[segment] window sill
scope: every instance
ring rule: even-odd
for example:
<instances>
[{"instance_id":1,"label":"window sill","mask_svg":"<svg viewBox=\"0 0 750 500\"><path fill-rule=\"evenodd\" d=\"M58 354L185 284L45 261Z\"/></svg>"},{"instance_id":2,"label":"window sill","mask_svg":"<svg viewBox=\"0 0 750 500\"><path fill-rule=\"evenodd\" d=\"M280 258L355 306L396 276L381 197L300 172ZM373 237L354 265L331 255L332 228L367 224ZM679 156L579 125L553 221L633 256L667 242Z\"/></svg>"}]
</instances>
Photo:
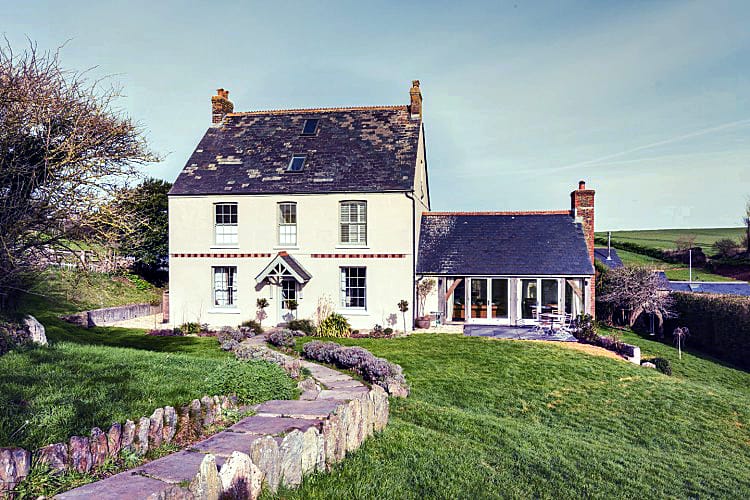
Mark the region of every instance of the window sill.
<instances>
[{"instance_id":1,"label":"window sill","mask_svg":"<svg viewBox=\"0 0 750 500\"><path fill-rule=\"evenodd\" d=\"M227 249L239 249L239 245L213 245L208 248L213 250L218 249L226 250Z\"/></svg>"},{"instance_id":2,"label":"window sill","mask_svg":"<svg viewBox=\"0 0 750 500\"><path fill-rule=\"evenodd\" d=\"M299 250L299 246L275 246L271 248L274 250Z\"/></svg>"},{"instance_id":3,"label":"window sill","mask_svg":"<svg viewBox=\"0 0 750 500\"><path fill-rule=\"evenodd\" d=\"M209 314L241 314L241 312L239 308L233 307L228 307L226 308L216 308L210 309L206 312Z\"/></svg>"},{"instance_id":4,"label":"window sill","mask_svg":"<svg viewBox=\"0 0 750 500\"><path fill-rule=\"evenodd\" d=\"M342 309L335 311L339 314L345 316L368 316L371 314L365 309Z\"/></svg>"},{"instance_id":5,"label":"window sill","mask_svg":"<svg viewBox=\"0 0 750 500\"><path fill-rule=\"evenodd\" d=\"M334 247L336 248L334 249L348 249L352 250L356 249L361 250L369 250L370 248L369 246L365 245L338 245Z\"/></svg>"}]
</instances>

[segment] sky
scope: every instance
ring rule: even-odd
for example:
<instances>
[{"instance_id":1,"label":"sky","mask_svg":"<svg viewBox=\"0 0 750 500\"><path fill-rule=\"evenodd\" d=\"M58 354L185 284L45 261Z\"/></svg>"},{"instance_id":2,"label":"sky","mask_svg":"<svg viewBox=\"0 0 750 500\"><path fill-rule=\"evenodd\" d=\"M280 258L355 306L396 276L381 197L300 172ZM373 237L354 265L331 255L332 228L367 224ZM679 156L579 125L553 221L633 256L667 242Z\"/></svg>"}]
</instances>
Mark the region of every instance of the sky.
<instances>
[{"instance_id":1,"label":"sky","mask_svg":"<svg viewBox=\"0 0 750 500\"><path fill-rule=\"evenodd\" d=\"M152 148L165 159L149 167L146 174L173 181L210 123L210 96L220 87L228 89L236 111L282 108L407 104L412 78L421 80L432 208L436 210L528 210L569 208L569 193L582 178L596 193L596 230L739 226L750 187L750 1L576 1L412 2L406 1L352 2L146 1L60 2L0 0L0 31L17 51L33 40L42 50L62 47L62 65L121 84L125 95L117 104L142 126Z\"/></svg>"}]
</instances>

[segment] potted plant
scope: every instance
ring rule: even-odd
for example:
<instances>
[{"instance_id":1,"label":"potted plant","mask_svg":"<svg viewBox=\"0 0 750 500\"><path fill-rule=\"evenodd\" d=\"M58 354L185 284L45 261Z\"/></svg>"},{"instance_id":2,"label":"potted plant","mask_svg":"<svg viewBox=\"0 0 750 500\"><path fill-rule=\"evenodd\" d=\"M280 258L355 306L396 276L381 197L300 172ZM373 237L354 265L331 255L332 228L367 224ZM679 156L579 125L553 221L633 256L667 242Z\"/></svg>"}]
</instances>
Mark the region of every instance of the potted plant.
<instances>
[{"instance_id":1,"label":"potted plant","mask_svg":"<svg viewBox=\"0 0 750 500\"><path fill-rule=\"evenodd\" d=\"M405 315L409 308L409 302L405 300L400 300L398 304L399 311L403 313L402 314L404 326L404 332L406 332L406 317Z\"/></svg>"},{"instance_id":2,"label":"potted plant","mask_svg":"<svg viewBox=\"0 0 750 500\"><path fill-rule=\"evenodd\" d=\"M425 314L425 306L427 297L432 293L435 287L436 283L434 279L425 279L418 282L417 286L418 306L418 313L421 312L421 315L416 318L415 322L415 326L422 329L429 328L431 321L431 317L427 314Z\"/></svg>"},{"instance_id":3,"label":"potted plant","mask_svg":"<svg viewBox=\"0 0 750 500\"><path fill-rule=\"evenodd\" d=\"M296 317L296 311L298 308L298 302L295 300L288 300L287 303L287 308L293 316L295 319Z\"/></svg>"}]
</instances>

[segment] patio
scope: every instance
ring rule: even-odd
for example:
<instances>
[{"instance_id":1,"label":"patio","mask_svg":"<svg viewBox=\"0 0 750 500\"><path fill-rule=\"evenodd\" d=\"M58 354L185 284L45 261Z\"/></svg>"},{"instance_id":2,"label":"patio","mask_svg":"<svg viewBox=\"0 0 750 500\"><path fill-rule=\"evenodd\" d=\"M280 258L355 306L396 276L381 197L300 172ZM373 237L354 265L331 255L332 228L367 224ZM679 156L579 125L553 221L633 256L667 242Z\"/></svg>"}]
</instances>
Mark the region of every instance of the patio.
<instances>
[{"instance_id":1,"label":"patio","mask_svg":"<svg viewBox=\"0 0 750 500\"><path fill-rule=\"evenodd\" d=\"M464 335L468 336L472 336L521 340L535 340L571 342L577 342L576 338L568 332L556 331L551 334L541 332L530 326L525 327L497 325L478 325L470 324L464 326Z\"/></svg>"}]
</instances>

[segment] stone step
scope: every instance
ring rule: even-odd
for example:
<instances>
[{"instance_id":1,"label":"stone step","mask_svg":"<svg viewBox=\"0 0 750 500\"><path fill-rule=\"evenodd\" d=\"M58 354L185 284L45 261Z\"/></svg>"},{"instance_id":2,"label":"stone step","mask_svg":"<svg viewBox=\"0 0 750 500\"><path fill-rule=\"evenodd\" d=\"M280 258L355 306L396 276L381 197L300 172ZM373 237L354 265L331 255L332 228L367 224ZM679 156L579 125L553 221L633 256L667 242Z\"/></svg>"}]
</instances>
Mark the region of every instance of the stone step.
<instances>
[{"instance_id":1,"label":"stone step","mask_svg":"<svg viewBox=\"0 0 750 500\"><path fill-rule=\"evenodd\" d=\"M258 415L245 418L227 429L236 432L242 432L263 435L273 435L284 434L294 429L298 429L303 432L313 426L318 426L322 424L322 420L318 419L304 419L281 417L256 416Z\"/></svg>"},{"instance_id":2,"label":"stone step","mask_svg":"<svg viewBox=\"0 0 750 500\"><path fill-rule=\"evenodd\" d=\"M181 451L153 461L133 470L133 472L144 475L170 483L177 483L185 481L191 481L195 476L205 455L203 453L190 451Z\"/></svg>"},{"instance_id":3,"label":"stone step","mask_svg":"<svg viewBox=\"0 0 750 500\"><path fill-rule=\"evenodd\" d=\"M344 400L361 399L366 398L369 392L368 388L361 386L363 387L344 388L340 389L326 390L321 391L317 399L320 400Z\"/></svg>"},{"instance_id":4,"label":"stone step","mask_svg":"<svg viewBox=\"0 0 750 500\"><path fill-rule=\"evenodd\" d=\"M258 416L274 416L309 419L324 419L336 409L336 407L344 402L331 399L323 400L318 399L313 401L287 400L274 400L266 402L258 406L257 410Z\"/></svg>"},{"instance_id":5,"label":"stone step","mask_svg":"<svg viewBox=\"0 0 750 500\"><path fill-rule=\"evenodd\" d=\"M57 495L53 498L61 500L125 500L144 499L153 494L157 494L169 488L170 484L159 480L135 474L131 471L127 471L97 482L91 483Z\"/></svg>"},{"instance_id":6,"label":"stone step","mask_svg":"<svg viewBox=\"0 0 750 500\"><path fill-rule=\"evenodd\" d=\"M337 389L346 388L365 387L363 383L362 383L357 380L351 378L348 380L336 381L332 381L325 384L328 389Z\"/></svg>"},{"instance_id":7,"label":"stone step","mask_svg":"<svg viewBox=\"0 0 750 500\"><path fill-rule=\"evenodd\" d=\"M216 434L191 446L190 450L195 450L204 453L210 453L216 456L220 456L229 457L235 450L249 455L252 444L263 436L256 434L251 434L240 432L229 432L225 431Z\"/></svg>"}]
</instances>

